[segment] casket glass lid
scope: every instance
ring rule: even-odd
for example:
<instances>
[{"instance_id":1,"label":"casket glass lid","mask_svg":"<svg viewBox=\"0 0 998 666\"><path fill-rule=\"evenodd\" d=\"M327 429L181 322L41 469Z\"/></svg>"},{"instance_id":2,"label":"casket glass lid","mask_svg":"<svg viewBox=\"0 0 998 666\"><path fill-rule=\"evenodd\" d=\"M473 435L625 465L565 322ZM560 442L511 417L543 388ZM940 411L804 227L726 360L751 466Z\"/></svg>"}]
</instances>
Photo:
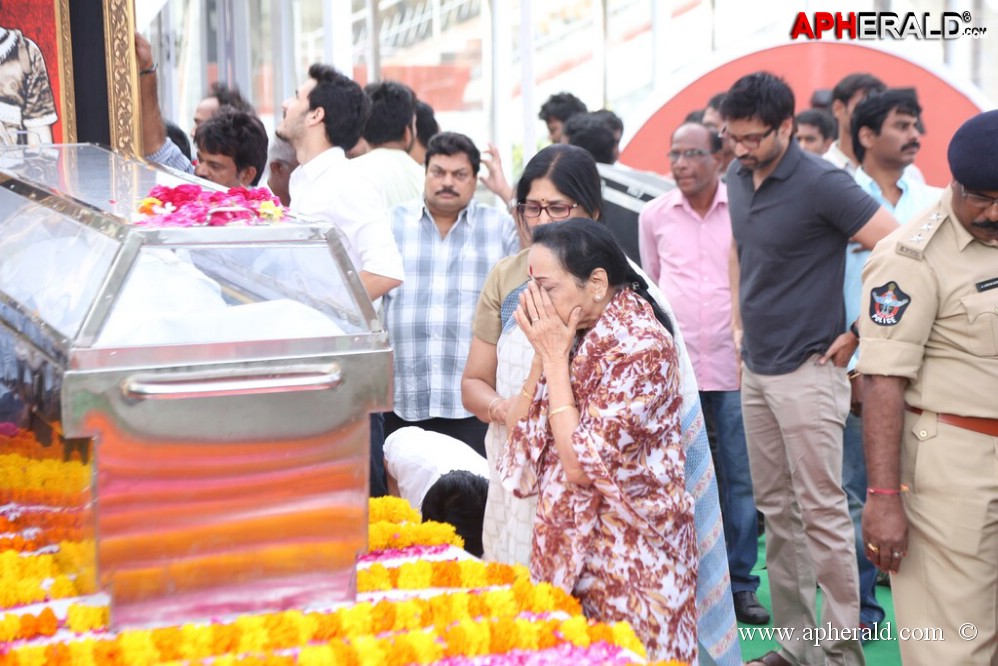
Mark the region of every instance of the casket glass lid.
<instances>
[{"instance_id":1,"label":"casket glass lid","mask_svg":"<svg viewBox=\"0 0 998 666\"><path fill-rule=\"evenodd\" d=\"M192 183L211 188L205 181L145 164L94 145L0 146L0 317L27 336L55 337L75 347L130 347L357 335L381 328L334 230L292 219L268 226L151 228L133 225L140 204L154 186Z\"/></svg>"}]
</instances>

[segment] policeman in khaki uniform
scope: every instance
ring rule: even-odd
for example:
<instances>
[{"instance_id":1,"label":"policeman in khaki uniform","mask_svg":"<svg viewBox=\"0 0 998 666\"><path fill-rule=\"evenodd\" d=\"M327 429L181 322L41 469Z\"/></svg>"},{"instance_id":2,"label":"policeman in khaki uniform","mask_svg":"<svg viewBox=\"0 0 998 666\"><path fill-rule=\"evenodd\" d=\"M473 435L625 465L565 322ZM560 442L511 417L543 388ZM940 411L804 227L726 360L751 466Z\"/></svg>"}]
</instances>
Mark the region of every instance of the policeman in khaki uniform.
<instances>
[{"instance_id":1,"label":"policeman in khaki uniform","mask_svg":"<svg viewBox=\"0 0 998 666\"><path fill-rule=\"evenodd\" d=\"M881 569L891 572L896 614L900 628L941 628L944 641L900 641L904 664L998 664L998 359L998 111L988 111L969 120L955 133L947 152L953 180L937 205L878 243L863 273L864 304L859 318L860 356L857 368L866 377L863 422L869 486L862 524L867 556Z\"/></svg>"}]
</instances>

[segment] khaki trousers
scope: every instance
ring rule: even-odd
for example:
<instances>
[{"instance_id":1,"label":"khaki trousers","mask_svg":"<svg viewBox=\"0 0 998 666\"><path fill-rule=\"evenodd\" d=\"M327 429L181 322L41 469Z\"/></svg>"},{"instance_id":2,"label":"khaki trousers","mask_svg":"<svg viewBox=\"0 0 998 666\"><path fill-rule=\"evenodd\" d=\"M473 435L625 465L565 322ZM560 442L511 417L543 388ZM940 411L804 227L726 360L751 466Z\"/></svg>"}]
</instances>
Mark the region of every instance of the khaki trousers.
<instances>
[{"instance_id":1,"label":"khaki trousers","mask_svg":"<svg viewBox=\"0 0 998 666\"><path fill-rule=\"evenodd\" d=\"M937 422L936 414L926 411L919 415L907 412L902 443L901 481L910 487L904 499L909 525L909 549L892 581L901 657L905 666L952 664L967 666L998 664L996 641L996 608L998 596L998 438ZM927 629L936 633L926 638Z\"/></svg>"},{"instance_id":2,"label":"khaki trousers","mask_svg":"<svg viewBox=\"0 0 998 666\"><path fill-rule=\"evenodd\" d=\"M817 365L818 355L813 355L792 373L773 376L755 374L742 366L742 408L756 505L766 518L766 560L770 583L774 627L794 629L794 638L778 637L782 656L794 664L818 665L829 664L854 666L866 663L856 631L859 626L859 600L854 531L841 481L844 425L849 408L850 391L845 369ZM816 584L825 594L820 618L825 640L817 641Z\"/></svg>"}]
</instances>

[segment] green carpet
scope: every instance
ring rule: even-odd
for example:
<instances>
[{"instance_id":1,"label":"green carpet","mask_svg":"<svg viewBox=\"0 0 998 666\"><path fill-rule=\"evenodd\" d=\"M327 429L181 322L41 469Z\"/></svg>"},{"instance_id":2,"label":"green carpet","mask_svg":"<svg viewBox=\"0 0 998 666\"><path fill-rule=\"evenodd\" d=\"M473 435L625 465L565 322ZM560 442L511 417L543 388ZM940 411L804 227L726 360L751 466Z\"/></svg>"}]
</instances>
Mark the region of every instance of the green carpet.
<instances>
[{"instance_id":1,"label":"green carpet","mask_svg":"<svg viewBox=\"0 0 998 666\"><path fill-rule=\"evenodd\" d=\"M885 623L889 623L890 634L893 638L889 640L878 640L867 642L863 648L868 666L900 666L901 662L897 638L897 631L890 588L878 585L876 592L878 600L887 613ZM753 626L739 623L740 641L744 662L778 648L776 641L761 637L755 631L755 638L750 638L748 630ZM755 573L762 579L757 593L759 600L767 609L771 609L770 595L768 575L765 569L765 555L764 538L760 536L758 563ZM817 603L820 614L821 594L819 589ZM887 629L881 624L880 631L887 635ZM773 627L771 622L765 627Z\"/></svg>"}]
</instances>

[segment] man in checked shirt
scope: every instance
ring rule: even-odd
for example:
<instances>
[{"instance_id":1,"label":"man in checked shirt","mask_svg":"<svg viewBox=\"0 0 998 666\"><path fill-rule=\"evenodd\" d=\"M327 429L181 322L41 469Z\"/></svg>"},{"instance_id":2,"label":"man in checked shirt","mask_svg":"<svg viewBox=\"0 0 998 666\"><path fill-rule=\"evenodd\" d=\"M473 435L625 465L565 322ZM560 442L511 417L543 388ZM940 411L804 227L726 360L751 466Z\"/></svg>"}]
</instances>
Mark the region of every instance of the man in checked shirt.
<instances>
[{"instance_id":1,"label":"man in checked shirt","mask_svg":"<svg viewBox=\"0 0 998 666\"><path fill-rule=\"evenodd\" d=\"M392 208L391 227L403 259L407 281L384 296L384 319L394 351L394 412L385 414L385 437L403 426L416 426L457 438L484 456L484 439L488 426L462 407L461 378L472 339L472 322L484 281L496 261L521 249L515 224L507 212L473 200L480 163L480 153L468 136L446 131L430 138L426 154L424 197Z\"/></svg>"}]
</instances>

